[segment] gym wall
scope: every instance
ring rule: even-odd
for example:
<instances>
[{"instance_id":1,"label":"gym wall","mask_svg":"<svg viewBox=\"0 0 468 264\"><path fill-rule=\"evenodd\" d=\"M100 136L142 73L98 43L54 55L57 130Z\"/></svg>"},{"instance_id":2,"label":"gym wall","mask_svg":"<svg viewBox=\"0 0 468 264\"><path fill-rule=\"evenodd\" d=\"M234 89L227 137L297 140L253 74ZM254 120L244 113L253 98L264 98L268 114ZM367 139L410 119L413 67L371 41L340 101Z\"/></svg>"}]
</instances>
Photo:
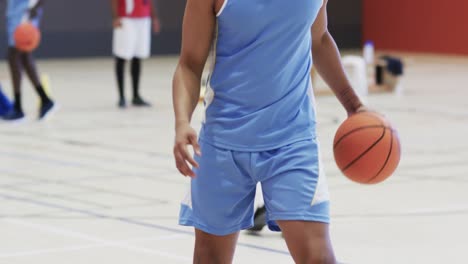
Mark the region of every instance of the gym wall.
<instances>
[{"instance_id":1,"label":"gym wall","mask_svg":"<svg viewBox=\"0 0 468 264\"><path fill-rule=\"evenodd\" d=\"M60 0L56 1L46 1L45 14L42 23L43 43L36 52L37 56L42 58L111 56L112 36L112 26L110 6L110 0ZM361 45L361 0L329 0L329 28L341 48L355 48ZM153 54L177 54L180 49L182 19L186 0L156 0L162 25L162 33L153 36L152 49ZM7 43L5 29L5 16L1 14L0 27L0 57L5 58ZM0 1L0 11L5 12L5 1Z\"/></svg>"},{"instance_id":2,"label":"gym wall","mask_svg":"<svg viewBox=\"0 0 468 264\"><path fill-rule=\"evenodd\" d=\"M468 0L453 0L449 1L433 0L395 0L389 1L363 0L363 40L373 40L377 49L416 52L432 53L463 54L468 55L468 17L467 13L468 7Z\"/></svg>"},{"instance_id":3,"label":"gym wall","mask_svg":"<svg viewBox=\"0 0 468 264\"><path fill-rule=\"evenodd\" d=\"M362 0L328 0L328 14L329 30L335 39L340 49L353 49L360 48L362 43Z\"/></svg>"},{"instance_id":4,"label":"gym wall","mask_svg":"<svg viewBox=\"0 0 468 264\"><path fill-rule=\"evenodd\" d=\"M57 1L46 1L45 14L41 25L43 41L45 44L40 46L37 51L37 56L50 58L65 57L80 57L111 56L112 52L112 23L110 5L110 0L61 0ZM154 54L171 54L179 52L180 42L180 30L185 0L157 0L157 5L160 11L159 13L163 28L161 33L153 36L152 50ZM6 54L6 48L7 44L5 28L5 15L1 15L0 24L0 54ZM4 12L5 8L5 1L0 1L0 10Z\"/></svg>"}]
</instances>

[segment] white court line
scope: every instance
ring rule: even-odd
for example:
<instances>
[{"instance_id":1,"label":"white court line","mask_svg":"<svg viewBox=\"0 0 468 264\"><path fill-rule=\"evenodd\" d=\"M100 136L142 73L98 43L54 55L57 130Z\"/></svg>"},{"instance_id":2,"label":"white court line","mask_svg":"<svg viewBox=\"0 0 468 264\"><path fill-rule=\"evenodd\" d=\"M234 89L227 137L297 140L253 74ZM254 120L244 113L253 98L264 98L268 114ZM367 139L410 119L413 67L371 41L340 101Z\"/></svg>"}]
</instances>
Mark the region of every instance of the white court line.
<instances>
[{"instance_id":1,"label":"white court line","mask_svg":"<svg viewBox=\"0 0 468 264\"><path fill-rule=\"evenodd\" d=\"M369 219L373 218L404 217L423 217L434 216L432 217L440 216L459 215L463 214L464 215L468 214L468 207L464 206L458 207L460 206L452 206L448 208L421 208L410 210L400 211L370 213L366 214L335 214L331 216L336 218L335 219L337 222L338 220L349 221L346 219L355 218L364 218Z\"/></svg>"},{"instance_id":2,"label":"white court line","mask_svg":"<svg viewBox=\"0 0 468 264\"><path fill-rule=\"evenodd\" d=\"M80 232L70 230L53 226L47 225L42 225L30 223L25 221L15 220L2 220L5 222L12 224L30 228L32 229L45 231L67 237L73 237L78 238L96 243L98 243L94 245L82 246L77 246L65 248L65 247L61 250L68 251L73 251L80 250L86 248L93 247L108 246L112 246L121 248L132 251L141 252L148 254L161 256L180 261L182 263L186 263L191 261L193 259L177 255L144 247L140 247L129 245L127 241L122 241L118 242L106 240L98 237ZM27 252L18 253L4 254L0 254L0 258L5 258L23 256L34 254L49 253L47 249L43 250L35 250ZM174 237L174 234L172 234L165 237L169 239ZM160 236L161 240L165 240L165 238ZM58 251L50 251L53 252L60 252Z\"/></svg>"},{"instance_id":3,"label":"white court line","mask_svg":"<svg viewBox=\"0 0 468 264\"><path fill-rule=\"evenodd\" d=\"M170 240L186 236L182 234L172 234L172 235L153 237L133 239L115 242L105 243L99 243L87 245L50 248L46 249L17 252L12 253L0 254L0 258L24 257L25 256L40 255L52 253L60 253L78 251L86 249L92 249L106 247L111 247L117 245L125 244L131 242L156 241Z\"/></svg>"}]
</instances>

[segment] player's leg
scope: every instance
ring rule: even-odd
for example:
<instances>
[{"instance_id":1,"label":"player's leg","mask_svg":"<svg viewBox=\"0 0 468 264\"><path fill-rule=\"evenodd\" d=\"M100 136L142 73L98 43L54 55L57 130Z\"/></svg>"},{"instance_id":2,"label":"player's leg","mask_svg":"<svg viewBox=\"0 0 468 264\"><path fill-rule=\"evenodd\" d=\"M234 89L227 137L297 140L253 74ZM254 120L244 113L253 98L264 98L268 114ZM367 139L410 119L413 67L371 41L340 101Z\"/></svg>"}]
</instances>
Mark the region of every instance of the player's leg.
<instances>
[{"instance_id":1,"label":"player's leg","mask_svg":"<svg viewBox=\"0 0 468 264\"><path fill-rule=\"evenodd\" d=\"M182 203L179 220L180 225L193 226L196 230L196 237L194 263L231 263L235 245L239 231L252 226L253 207L256 182L249 176L250 164L250 153L240 153L218 148L200 141L202 156L194 156L200 167L194 170L196 177L192 179L190 191Z\"/></svg>"},{"instance_id":2,"label":"player's leg","mask_svg":"<svg viewBox=\"0 0 468 264\"><path fill-rule=\"evenodd\" d=\"M119 99L118 103L118 107L122 108L126 107L125 95L124 90L124 85L125 77L124 79L125 67L125 59L119 57L115 57L115 71L116 79L118 90Z\"/></svg>"},{"instance_id":3,"label":"player's leg","mask_svg":"<svg viewBox=\"0 0 468 264\"><path fill-rule=\"evenodd\" d=\"M144 101L140 95L139 89L140 90L141 67L141 59L136 57L134 57L131 62L131 72L133 91L133 99L132 101L133 105L138 106L151 106L148 102Z\"/></svg>"},{"instance_id":4,"label":"player's leg","mask_svg":"<svg viewBox=\"0 0 468 264\"><path fill-rule=\"evenodd\" d=\"M17 121L22 120L24 116L21 99L22 99L21 92L22 71L23 71L21 62L20 57L20 53L15 47L14 33L17 27L21 24L23 18L24 12L21 10L25 10L27 4L23 1L9 1L8 4L9 12L7 12L6 27L7 25L8 51L8 64L9 66L14 96L14 107L2 118L9 121Z\"/></svg>"},{"instance_id":5,"label":"player's leg","mask_svg":"<svg viewBox=\"0 0 468 264\"><path fill-rule=\"evenodd\" d=\"M270 229L277 231L282 230L287 243L293 257L297 263L313 264L318 263L322 264L335 263L328 233L329 213L329 203L328 190L324 173L320 162L318 144L317 140L305 140L271 151L261 152L257 158L258 169L257 174L262 176L262 186L264 199L267 210L267 221Z\"/></svg>"},{"instance_id":6,"label":"player's leg","mask_svg":"<svg viewBox=\"0 0 468 264\"><path fill-rule=\"evenodd\" d=\"M126 60L130 60L133 56L135 39L134 28L133 23L131 18L121 18L121 26L114 29L113 36L113 54L115 58L115 63L114 70L115 72L119 98L118 103L118 107L123 108L126 106L125 95L125 77L124 79L125 72L125 68Z\"/></svg>"},{"instance_id":7,"label":"player's leg","mask_svg":"<svg viewBox=\"0 0 468 264\"><path fill-rule=\"evenodd\" d=\"M22 65L30 80L41 100L41 104L39 110L39 119L43 119L47 117L47 115L51 113L55 106L55 104L47 94L40 80L39 76L34 59L31 53L26 53L22 52L20 56Z\"/></svg>"},{"instance_id":8,"label":"player's leg","mask_svg":"<svg viewBox=\"0 0 468 264\"><path fill-rule=\"evenodd\" d=\"M197 264L223 264L232 263L234 255L239 232L223 236L218 236L210 234L196 228L195 233L196 237L195 242L194 257L193 262Z\"/></svg>"},{"instance_id":9,"label":"player's leg","mask_svg":"<svg viewBox=\"0 0 468 264\"><path fill-rule=\"evenodd\" d=\"M8 63L10 71L14 95L14 104L12 109L3 117L5 120L12 121L20 120L24 118L24 114L23 112L21 99L22 99L21 93L22 67L20 56L20 53L15 47L11 46L8 49Z\"/></svg>"},{"instance_id":10,"label":"player's leg","mask_svg":"<svg viewBox=\"0 0 468 264\"><path fill-rule=\"evenodd\" d=\"M21 63L27 75L40 98L41 102L39 110L39 119L43 119L47 117L53 110L55 106L55 104L47 94L40 80L39 76L33 56L31 52L21 52ZM36 16L29 21L36 27L39 28L41 19L43 15L43 10L41 7L37 12ZM28 11L24 16L29 16Z\"/></svg>"},{"instance_id":11,"label":"player's leg","mask_svg":"<svg viewBox=\"0 0 468 264\"><path fill-rule=\"evenodd\" d=\"M150 104L143 99L140 92L140 81L142 69L142 60L150 57L151 35L151 20L152 19L148 18L135 19L135 29L136 37L135 52L135 56L132 61L132 69L131 69L133 89L133 99L132 103L136 106L150 106Z\"/></svg>"},{"instance_id":12,"label":"player's leg","mask_svg":"<svg viewBox=\"0 0 468 264\"><path fill-rule=\"evenodd\" d=\"M296 263L313 264L335 264L336 262L330 239L328 224L319 222L301 221L282 221L278 220L277 222L281 229L289 250L293 258Z\"/></svg>"},{"instance_id":13,"label":"player's leg","mask_svg":"<svg viewBox=\"0 0 468 264\"><path fill-rule=\"evenodd\" d=\"M40 87L41 87L41 84L39 76L34 59L33 58L31 53L20 52L21 63L26 73L32 84L35 88ZM48 100L47 95L43 95L42 94L41 99ZM37 93L41 95L39 91Z\"/></svg>"},{"instance_id":14,"label":"player's leg","mask_svg":"<svg viewBox=\"0 0 468 264\"><path fill-rule=\"evenodd\" d=\"M131 74L132 78L133 94L133 98L140 98L139 92L139 88L141 72L141 59L134 57L131 62Z\"/></svg>"}]
</instances>

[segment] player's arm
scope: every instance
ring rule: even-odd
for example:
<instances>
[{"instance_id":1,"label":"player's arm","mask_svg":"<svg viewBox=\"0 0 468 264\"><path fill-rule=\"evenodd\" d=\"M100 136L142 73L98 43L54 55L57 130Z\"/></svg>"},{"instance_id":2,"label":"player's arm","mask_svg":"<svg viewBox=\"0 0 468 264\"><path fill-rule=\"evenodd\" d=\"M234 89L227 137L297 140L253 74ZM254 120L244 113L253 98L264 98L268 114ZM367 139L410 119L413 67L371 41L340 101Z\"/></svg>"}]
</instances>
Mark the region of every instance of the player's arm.
<instances>
[{"instance_id":1,"label":"player's arm","mask_svg":"<svg viewBox=\"0 0 468 264\"><path fill-rule=\"evenodd\" d=\"M323 0L323 5L314 24L311 29L312 33L312 54L314 62L314 65L317 71L332 90L349 115L364 110L363 104L352 88L350 83L347 78L341 61L341 56L334 40L328 30L327 5L328 0Z\"/></svg>"},{"instance_id":2,"label":"player's arm","mask_svg":"<svg viewBox=\"0 0 468 264\"><path fill-rule=\"evenodd\" d=\"M155 0L150 0L151 12L151 18L153 26L153 28L154 32L159 33L161 27L159 17L157 11L158 11L157 8Z\"/></svg>"},{"instance_id":3,"label":"player's arm","mask_svg":"<svg viewBox=\"0 0 468 264\"><path fill-rule=\"evenodd\" d=\"M110 0L111 4L111 10L113 22L113 27L116 28L121 27L121 21L118 14L118 4L119 0Z\"/></svg>"},{"instance_id":4,"label":"player's arm","mask_svg":"<svg viewBox=\"0 0 468 264\"><path fill-rule=\"evenodd\" d=\"M197 140L197 135L194 129L190 125L191 118L199 100L200 92L200 86L203 69L207 59L212 42L215 24L215 19L214 6L215 0L188 0L186 6L183 23L182 36L182 44L180 58L173 79L173 104L175 115L175 124L176 134L174 150L174 155L177 167L182 175L194 177L194 173L189 167L187 162L196 167L199 166L193 159L187 149L187 145L192 145L197 155L201 155Z\"/></svg>"}]
</instances>

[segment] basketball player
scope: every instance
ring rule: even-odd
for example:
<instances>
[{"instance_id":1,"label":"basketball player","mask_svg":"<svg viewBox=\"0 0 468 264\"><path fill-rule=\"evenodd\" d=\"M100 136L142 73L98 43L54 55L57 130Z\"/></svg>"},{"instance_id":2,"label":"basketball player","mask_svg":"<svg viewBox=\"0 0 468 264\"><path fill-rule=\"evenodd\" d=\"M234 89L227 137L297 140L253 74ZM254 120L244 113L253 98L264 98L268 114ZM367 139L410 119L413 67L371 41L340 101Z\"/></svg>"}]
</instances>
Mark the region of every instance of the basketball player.
<instances>
[{"instance_id":1,"label":"basketball player","mask_svg":"<svg viewBox=\"0 0 468 264\"><path fill-rule=\"evenodd\" d=\"M119 95L118 107L122 108L126 107L124 87L124 70L126 60L131 60L131 72L133 91L133 97L132 104L135 106L150 106L150 104L142 99L139 90L141 71L141 60L150 57L151 35L151 25L152 23L154 32L158 33L160 30L160 25L153 0L111 0L112 5L113 25L114 29L113 44L113 51L115 58L115 69Z\"/></svg>"},{"instance_id":2,"label":"basketball player","mask_svg":"<svg viewBox=\"0 0 468 264\"><path fill-rule=\"evenodd\" d=\"M8 60L11 73L12 83L14 91L14 106L2 119L9 121L17 121L22 120L25 116L22 108L21 97L21 84L23 69L24 69L40 98L40 105L38 119L42 120L51 113L55 106L53 100L47 95L41 82L36 67L34 59L31 52L22 52L15 47L14 34L15 30L22 22L29 21L38 28L42 13L42 7L45 0L7 0L7 15L8 51Z\"/></svg>"},{"instance_id":3,"label":"basketball player","mask_svg":"<svg viewBox=\"0 0 468 264\"><path fill-rule=\"evenodd\" d=\"M327 29L327 0L291 0L188 0L184 19L181 56L174 76L173 87L173 97L176 133L174 151L176 165L181 174L191 177L191 191L182 204L179 223L195 227L194 263L232 263L239 231L253 226L253 207L256 183L261 183L267 213L266 217L269 228L276 231L282 230L289 250L296 263L319 264L336 263L329 235L329 200L326 180L320 162L320 153L317 139L314 103L311 87L310 72L313 61L317 70L332 89L349 115L366 110L345 76L336 44ZM214 37L215 60L205 99L206 114L199 138L190 124L191 118L198 101L201 75ZM194 159L189 153L186 145L192 145L195 153Z\"/></svg>"}]
</instances>

